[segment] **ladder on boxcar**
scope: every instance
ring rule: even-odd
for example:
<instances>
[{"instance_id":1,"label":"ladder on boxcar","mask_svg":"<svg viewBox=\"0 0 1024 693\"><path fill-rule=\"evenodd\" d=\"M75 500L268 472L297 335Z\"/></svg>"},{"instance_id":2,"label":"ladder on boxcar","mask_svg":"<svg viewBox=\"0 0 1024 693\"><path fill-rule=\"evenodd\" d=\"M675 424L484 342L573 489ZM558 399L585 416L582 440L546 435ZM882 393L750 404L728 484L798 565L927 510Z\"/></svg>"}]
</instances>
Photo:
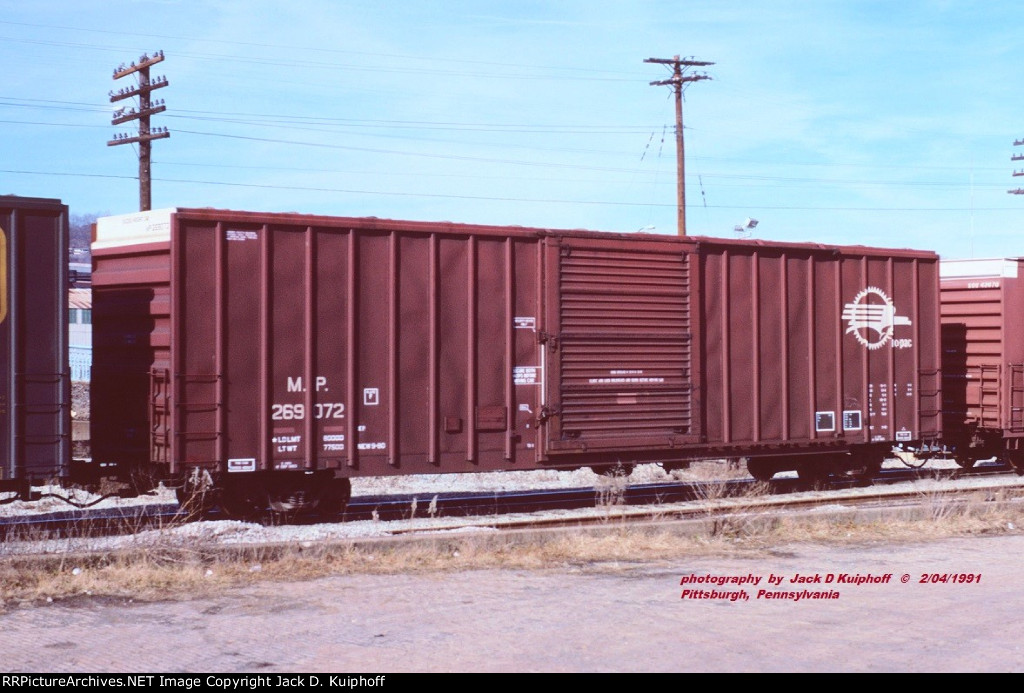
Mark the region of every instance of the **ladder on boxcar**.
<instances>
[{"instance_id":1,"label":"ladder on boxcar","mask_svg":"<svg viewBox=\"0 0 1024 693\"><path fill-rule=\"evenodd\" d=\"M1009 384L1009 414L1008 429L1013 432L1024 432L1024 364L1008 364Z\"/></svg>"},{"instance_id":2,"label":"ladder on boxcar","mask_svg":"<svg viewBox=\"0 0 1024 693\"><path fill-rule=\"evenodd\" d=\"M977 402L979 410L978 415L980 428L993 428L998 429L1002 427L1000 387L1000 366L996 364L981 364L976 367L978 375L979 393Z\"/></svg>"}]
</instances>

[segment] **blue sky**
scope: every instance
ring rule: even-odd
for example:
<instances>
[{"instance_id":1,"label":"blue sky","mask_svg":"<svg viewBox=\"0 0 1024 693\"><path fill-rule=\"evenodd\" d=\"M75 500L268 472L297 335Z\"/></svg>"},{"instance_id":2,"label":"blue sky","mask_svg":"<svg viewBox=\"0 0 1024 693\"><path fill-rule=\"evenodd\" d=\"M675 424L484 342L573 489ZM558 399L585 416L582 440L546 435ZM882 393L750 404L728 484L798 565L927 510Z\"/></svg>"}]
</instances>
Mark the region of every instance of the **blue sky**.
<instances>
[{"instance_id":1,"label":"blue sky","mask_svg":"<svg viewBox=\"0 0 1024 693\"><path fill-rule=\"evenodd\" d=\"M1024 183L1014 141L1024 137L1024 17L1017 2L812 0L479 1L249 0L0 1L0 115L2 138L0 193L62 198L74 214L123 213L138 210L137 153L132 146L108 147L105 142L132 125L112 126L108 92L130 84L112 79L113 67L161 49L167 58L152 73L167 75L169 86L154 93L168 108L151 122L173 133L153 144L153 207L206 207L617 231L676 234L674 112L670 90L648 84L669 77L667 69L643 59L689 56L716 63L685 91L687 215L689 234L730 237L747 217L759 219L755 239L933 249L954 258L1024 255L1024 197L1006 193Z\"/></svg>"}]
</instances>

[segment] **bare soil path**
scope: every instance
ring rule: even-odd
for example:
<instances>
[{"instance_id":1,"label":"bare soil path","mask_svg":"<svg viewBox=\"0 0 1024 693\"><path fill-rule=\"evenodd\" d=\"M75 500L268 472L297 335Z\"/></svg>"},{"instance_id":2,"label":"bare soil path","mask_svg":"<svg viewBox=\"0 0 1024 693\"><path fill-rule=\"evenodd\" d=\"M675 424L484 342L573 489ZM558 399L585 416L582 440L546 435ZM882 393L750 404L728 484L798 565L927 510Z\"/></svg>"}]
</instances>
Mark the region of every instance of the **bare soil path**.
<instances>
[{"instance_id":1,"label":"bare soil path","mask_svg":"<svg viewBox=\"0 0 1024 693\"><path fill-rule=\"evenodd\" d=\"M326 673L439 672L857 672L1024 671L1024 535L943 540L918 544L841 546L793 544L754 559L680 556L678 560L627 564L618 562L540 571L478 571L388 576L349 576L288 583L265 583L199 599L153 603L90 600L19 608L1 616L2 672L127 673L180 672L322 672ZM689 576L760 577L760 585L679 584ZM839 592L838 599L764 599L758 591ZM683 589L747 593L748 600L681 598ZM952 573L982 576L969 583L919 583L922 575ZM837 583L841 574L885 580L863 584ZM796 574L822 578L823 583L789 583ZM783 576L782 585L766 585L770 575Z\"/></svg>"}]
</instances>

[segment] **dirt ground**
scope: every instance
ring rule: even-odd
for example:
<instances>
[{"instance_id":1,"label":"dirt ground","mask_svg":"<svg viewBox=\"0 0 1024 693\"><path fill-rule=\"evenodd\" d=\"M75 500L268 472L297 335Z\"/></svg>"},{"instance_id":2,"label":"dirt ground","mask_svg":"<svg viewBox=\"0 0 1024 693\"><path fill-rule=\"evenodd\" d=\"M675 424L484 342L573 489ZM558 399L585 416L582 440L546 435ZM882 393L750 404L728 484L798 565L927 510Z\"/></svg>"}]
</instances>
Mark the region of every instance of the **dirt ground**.
<instances>
[{"instance_id":1,"label":"dirt ground","mask_svg":"<svg viewBox=\"0 0 1024 693\"><path fill-rule=\"evenodd\" d=\"M757 559L685 557L670 562L610 563L543 571L476 571L419 575L331 577L314 581L260 585L184 602L132 603L90 600L16 609L0 617L3 672L126 673L181 672L196 673L589 672L1024 672L1024 621L1017 616L1024 607L1024 535L956 539L909 545L788 545ZM761 577L760 585L679 585L683 576ZM838 599L764 599L758 591L839 592ZM749 600L680 598L684 589L747 593ZM948 573L980 575L969 583L920 583L921 576ZM869 576L884 582L860 584L838 583L838 575ZM796 574L823 579L821 584L791 584ZM766 585L770 575L783 576L782 585Z\"/></svg>"}]
</instances>

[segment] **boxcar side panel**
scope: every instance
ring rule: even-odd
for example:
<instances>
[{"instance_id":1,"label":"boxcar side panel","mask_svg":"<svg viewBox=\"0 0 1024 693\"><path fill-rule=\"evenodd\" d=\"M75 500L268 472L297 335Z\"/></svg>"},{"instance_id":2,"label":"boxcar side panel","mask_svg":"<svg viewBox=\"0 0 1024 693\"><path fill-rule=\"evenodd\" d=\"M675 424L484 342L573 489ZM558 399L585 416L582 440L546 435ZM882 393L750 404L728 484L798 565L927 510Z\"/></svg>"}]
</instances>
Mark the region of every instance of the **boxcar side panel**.
<instances>
[{"instance_id":1,"label":"boxcar side panel","mask_svg":"<svg viewBox=\"0 0 1024 693\"><path fill-rule=\"evenodd\" d=\"M170 210L161 210L148 213L98 219L92 246L93 338L93 361L90 394L92 410L102 414L91 418L90 440L93 459L96 463L121 465L123 470L140 468L152 461L168 465L172 434L170 339L172 313L170 251Z\"/></svg>"},{"instance_id":2,"label":"boxcar side panel","mask_svg":"<svg viewBox=\"0 0 1024 693\"><path fill-rule=\"evenodd\" d=\"M890 441L909 441L939 435L938 324L928 313L938 308L937 258L932 254L850 248L724 243L700 241L702 354L705 434L706 444L755 451L777 445L833 448Z\"/></svg>"},{"instance_id":3,"label":"boxcar side panel","mask_svg":"<svg viewBox=\"0 0 1024 693\"><path fill-rule=\"evenodd\" d=\"M1024 329L1016 318L1024 308L1024 281L1020 279L1022 261L1018 259L988 259L984 260L942 261L942 322L945 420L947 432L961 438L974 428L998 432L1009 437L1018 437L1024 434Z\"/></svg>"},{"instance_id":4,"label":"boxcar side panel","mask_svg":"<svg viewBox=\"0 0 1024 693\"><path fill-rule=\"evenodd\" d=\"M68 208L58 200L0 195L0 372L0 479L30 483L67 475L70 462L70 381L68 361Z\"/></svg>"},{"instance_id":5,"label":"boxcar side panel","mask_svg":"<svg viewBox=\"0 0 1024 693\"><path fill-rule=\"evenodd\" d=\"M346 476L483 470L536 465L543 376L537 326L540 309L536 234L506 229L352 219L178 209L173 242L176 317L173 328L174 400L177 433L172 468L225 464L229 474L263 470L334 469Z\"/></svg>"}]
</instances>

